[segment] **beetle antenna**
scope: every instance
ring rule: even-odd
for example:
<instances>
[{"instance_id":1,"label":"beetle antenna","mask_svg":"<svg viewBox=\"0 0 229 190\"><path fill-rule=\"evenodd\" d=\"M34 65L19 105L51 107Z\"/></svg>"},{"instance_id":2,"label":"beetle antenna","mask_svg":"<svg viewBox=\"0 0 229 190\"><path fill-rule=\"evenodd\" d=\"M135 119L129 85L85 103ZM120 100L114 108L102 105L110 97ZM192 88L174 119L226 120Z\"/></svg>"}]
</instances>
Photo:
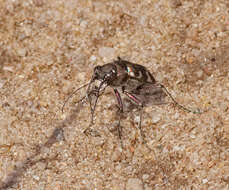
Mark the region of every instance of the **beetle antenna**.
<instances>
[{"instance_id":1,"label":"beetle antenna","mask_svg":"<svg viewBox=\"0 0 229 190\"><path fill-rule=\"evenodd\" d=\"M91 82L89 83L87 83L83 85L71 93L65 101L63 105L61 111L62 109L62 114L64 110L64 108L66 104L69 100L69 99L73 97L73 95L74 95L81 89L89 85ZM85 97L82 98L82 99L78 101L78 102L82 101Z\"/></svg>"}]
</instances>

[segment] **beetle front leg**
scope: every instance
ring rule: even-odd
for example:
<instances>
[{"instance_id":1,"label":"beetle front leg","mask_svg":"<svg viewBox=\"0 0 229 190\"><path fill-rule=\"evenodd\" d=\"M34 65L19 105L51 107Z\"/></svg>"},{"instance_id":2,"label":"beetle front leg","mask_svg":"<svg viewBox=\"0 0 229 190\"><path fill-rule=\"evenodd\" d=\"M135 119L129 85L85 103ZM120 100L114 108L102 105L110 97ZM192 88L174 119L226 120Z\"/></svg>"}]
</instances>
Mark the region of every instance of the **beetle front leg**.
<instances>
[{"instance_id":1,"label":"beetle front leg","mask_svg":"<svg viewBox=\"0 0 229 190\"><path fill-rule=\"evenodd\" d=\"M88 93L85 97L87 96L90 106L91 114L91 122L89 127L84 130L84 132L87 136L87 134L91 134L93 136L99 136L99 134L95 131L94 131L91 129L90 128L91 125L93 125L93 121L95 109L97 104L98 98L104 93L107 86L109 85L106 84L102 89L102 87L104 83L103 81L99 86L100 87L95 87L90 91ZM92 96L95 96L96 98L93 104L92 101Z\"/></svg>"}]
</instances>

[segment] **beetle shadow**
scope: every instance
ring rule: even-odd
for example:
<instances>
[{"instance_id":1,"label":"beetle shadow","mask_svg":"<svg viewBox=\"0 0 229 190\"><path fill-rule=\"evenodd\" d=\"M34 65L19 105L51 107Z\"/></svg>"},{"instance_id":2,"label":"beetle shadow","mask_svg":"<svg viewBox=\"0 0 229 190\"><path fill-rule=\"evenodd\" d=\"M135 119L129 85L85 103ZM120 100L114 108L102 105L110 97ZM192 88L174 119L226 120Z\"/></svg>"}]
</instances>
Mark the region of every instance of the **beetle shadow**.
<instances>
[{"instance_id":1,"label":"beetle shadow","mask_svg":"<svg viewBox=\"0 0 229 190\"><path fill-rule=\"evenodd\" d=\"M30 168L36 164L40 162L45 162L46 164L49 160L53 160L56 158L39 158L42 152L42 149L47 148L49 148L54 144L60 141L64 141L65 140L64 135L64 128L66 128L72 124L75 118L80 110L81 104L78 104L76 108L72 110L70 114L64 121L60 122L54 130L50 137L47 140L47 141L40 145L38 144L34 146L35 151L32 155L27 157L24 161L16 165L14 170L10 173L8 175L4 181L0 182L0 190L6 190L10 188L14 188L15 185L20 182L20 178L23 177L24 173Z\"/></svg>"}]
</instances>

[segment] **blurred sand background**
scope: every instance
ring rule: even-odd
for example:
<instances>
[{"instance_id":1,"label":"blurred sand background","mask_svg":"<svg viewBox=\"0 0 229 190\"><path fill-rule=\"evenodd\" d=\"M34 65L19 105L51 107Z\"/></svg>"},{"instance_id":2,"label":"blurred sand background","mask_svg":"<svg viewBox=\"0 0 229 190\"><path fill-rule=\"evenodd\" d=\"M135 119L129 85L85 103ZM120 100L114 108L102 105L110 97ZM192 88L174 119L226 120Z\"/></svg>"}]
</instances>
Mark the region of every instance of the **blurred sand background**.
<instances>
[{"instance_id":1,"label":"blurred sand background","mask_svg":"<svg viewBox=\"0 0 229 190\"><path fill-rule=\"evenodd\" d=\"M117 190L186 189L229 189L229 49L229 0L119 0L48 0L0 0L0 189L39 190L63 190L74 189L78 190L105 189ZM90 125L90 110L88 104L75 106L75 102L84 95L85 89L68 102L63 114L60 109L65 99L73 90L90 80L94 67L114 60L118 56L135 63L142 64L150 70L157 80L166 86L178 102L192 109L200 108L207 111L200 115L185 112L170 104L144 108L143 130L146 136L146 144L142 144L138 129L139 113L135 110L126 114L121 123L123 130L123 149L121 148L115 127L117 123L117 106L112 90L108 89L99 100L95 115L95 124L91 126L95 135L87 135L82 132Z\"/></svg>"}]
</instances>

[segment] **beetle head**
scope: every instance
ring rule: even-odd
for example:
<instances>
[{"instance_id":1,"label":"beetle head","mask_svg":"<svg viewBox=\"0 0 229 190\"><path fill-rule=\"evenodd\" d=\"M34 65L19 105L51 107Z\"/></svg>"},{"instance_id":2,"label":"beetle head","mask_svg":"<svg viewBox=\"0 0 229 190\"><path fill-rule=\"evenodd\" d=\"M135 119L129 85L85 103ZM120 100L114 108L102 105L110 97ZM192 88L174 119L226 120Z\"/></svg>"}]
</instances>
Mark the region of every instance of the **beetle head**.
<instances>
[{"instance_id":1,"label":"beetle head","mask_svg":"<svg viewBox=\"0 0 229 190\"><path fill-rule=\"evenodd\" d=\"M96 66L94 69L93 77L92 79L93 81L98 80L102 81L103 83L107 83L108 85L114 80L117 78L117 69L115 65L111 63L107 63L109 64L106 64L102 66Z\"/></svg>"}]
</instances>

